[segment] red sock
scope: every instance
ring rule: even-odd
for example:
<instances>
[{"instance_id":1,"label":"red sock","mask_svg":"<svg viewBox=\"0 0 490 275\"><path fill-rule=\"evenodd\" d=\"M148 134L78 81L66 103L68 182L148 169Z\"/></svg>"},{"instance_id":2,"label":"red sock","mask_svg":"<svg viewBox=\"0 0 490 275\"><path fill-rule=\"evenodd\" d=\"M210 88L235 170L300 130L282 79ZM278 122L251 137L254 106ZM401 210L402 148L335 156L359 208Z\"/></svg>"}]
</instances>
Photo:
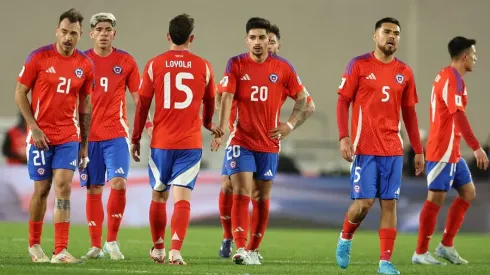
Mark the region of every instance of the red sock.
<instances>
[{"instance_id":1,"label":"red sock","mask_svg":"<svg viewBox=\"0 0 490 275\"><path fill-rule=\"evenodd\" d=\"M164 242L166 223L166 203L155 202L152 199L150 207L149 216L152 238L154 245L154 249L164 249Z\"/></svg>"},{"instance_id":2,"label":"red sock","mask_svg":"<svg viewBox=\"0 0 490 275\"><path fill-rule=\"evenodd\" d=\"M341 238L345 240L350 240L352 239L355 232L360 225L360 223L353 223L348 220L347 214L346 213L344 220L342 234L341 233Z\"/></svg>"},{"instance_id":3,"label":"red sock","mask_svg":"<svg viewBox=\"0 0 490 275\"><path fill-rule=\"evenodd\" d=\"M453 241L456 234L460 228L463 222L465 214L470 205L471 204L458 196L454 201L449 209L445 229L441 243L445 246L449 247L453 247Z\"/></svg>"},{"instance_id":4,"label":"red sock","mask_svg":"<svg viewBox=\"0 0 490 275\"><path fill-rule=\"evenodd\" d=\"M395 228L383 228L379 230L380 246L380 260L390 261L391 260L391 256L393 252L394 246L395 241L397 232Z\"/></svg>"},{"instance_id":5,"label":"red sock","mask_svg":"<svg viewBox=\"0 0 490 275\"><path fill-rule=\"evenodd\" d=\"M57 222L59 223L54 223L55 231L55 250L54 254L56 255L60 253L63 250L67 248L69 236L69 231L70 223L68 222Z\"/></svg>"},{"instance_id":6,"label":"red sock","mask_svg":"<svg viewBox=\"0 0 490 275\"><path fill-rule=\"evenodd\" d=\"M226 194L221 191L219 197L219 203L220 219L223 229L223 238L226 239L233 239L233 237L231 227L231 213L233 201L233 195L231 194Z\"/></svg>"},{"instance_id":7,"label":"red sock","mask_svg":"<svg viewBox=\"0 0 490 275\"><path fill-rule=\"evenodd\" d=\"M107 206L108 222L107 242L116 241L120 225L123 217L126 204L126 189L119 190L111 189L111 190Z\"/></svg>"},{"instance_id":8,"label":"red sock","mask_svg":"<svg viewBox=\"0 0 490 275\"><path fill-rule=\"evenodd\" d=\"M171 250L176 250L180 251L182 247L183 243L190 220L190 205L189 201L181 200L174 204L174 209L172 217L171 228L172 239L171 246Z\"/></svg>"},{"instance_id":9,"label":"red sock","mask_svg":"<svg viewBox=\"0 0 490 275\"><path fill-rule=\"evenodd\" d=\"M258 249L262 240L266 230L270 212L270 201L269 199L262 201L252 200L253 208L252 220L250 227L250 239L247 250L254 250Z\"/></svg>"},{"instance_id":10,"label":"red sock","mask_svg":"<svg viewBox=\"0 0 490 275\"><path fill-rule=\"evenodd\" d=\"M242 195L235 194L233 195L232 218L232 227L234 230L233 234L237 249L240 248L246 248L248 230L250 219L249 211L250 197Z\"/></svg>"},{"instance_id":11,"label":"red sock","mask_svg":"<svg viewBox=\"0 0 490 275\"><path fill-rule=\"evenodd\" d=\"M440 208L440 206L436 204L429 201L425 201L424 205L420 214L419 223L418 240L416 250L416 254L423 254L428 251L430 239L434 232L436 227L437 222L437 218Z\"/></svg>"},{"instance_id":12,"label":"red sock","mask_svg":"<svg viewBox=\"0 0 490 275\"><path fill-rule=\"evenodd\" d=\"M31 247L36 244L40 244L41 235L42 233L43 221L39 221L37 222L29 220L29 247Z\"/></svg>"},{"instance_id":13,"label":"red sock","mask_svg":"<svg viewBox=\"0 0 490 275\"><path fill-rule=\"evenodd\" d=\"M100 249L102 240L101 241L102 235L102 227L104 219L104 211L102 201L102 194L87 194L86 207L86 215L89 228L89 234L91 239L91 243L92 247L96 247Z\"/></svg>"}]
</instances>

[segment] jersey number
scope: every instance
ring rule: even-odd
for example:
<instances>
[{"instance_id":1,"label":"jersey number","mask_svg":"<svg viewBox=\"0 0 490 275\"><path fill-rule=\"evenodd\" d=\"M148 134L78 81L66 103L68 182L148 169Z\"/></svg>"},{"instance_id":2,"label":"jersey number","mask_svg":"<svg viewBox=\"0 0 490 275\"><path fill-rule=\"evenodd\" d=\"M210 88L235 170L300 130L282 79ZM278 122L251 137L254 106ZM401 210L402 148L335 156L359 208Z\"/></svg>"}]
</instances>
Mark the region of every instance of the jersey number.
<instances>
[{"instance_id":1,"label":"jersey number","mask_svg":"<svg viewBox=\"0 0 490 275\"><path fill-rule=\"evenodd\" d=\"M252 86L251 101L266 101L268 97L268 87L266 86Z\"/></svg>"},{"instance_id":2,"label":"jersey number","mask_svg":"<svg viewBox=\"0 0 490 275\"><path fill-rule=\"evenodd\" d=\"M434 86L432 87L431 98L431 121L434 122L435 120L436 104L436 98L434 90Z\"/></svg>"},{"instance_id":3,"label":"jersey number","mask_svg":"<svg viewBox=\"0 0 490 275\"><path fill-rule=\"evenodd\" d=\"M45 162L45 160L44 151L42 151L34 150L33 153L34 157L33 158L33 162L34 166L39 166L47 164ZM39 159L41 159L41 162L39 162Z\"/></svg>"},{"instance_id":4,"label":"jersey number","mask_svg":"<svg viewBox=\"0 0 490 275\"><path fill-rule=\"evenodd\" d=\"M104 92L107 92L108 90L108 78L106 77L101 77L100 80L100 87L101 85L104 89Z\"/></svg>"},{"instance_id":5,"label":"jersey number","mask_svg":"<svg viewBox=\"0 0 490 275\"><path fill-rule=\"evenodd\" d=\"M191 80L195 78L191 73L185 72L180 72L175 75L175 85L176 89L185 93L187 98L182 102L174 102L174 109L184 109L188 107L191 103L193 98L193 94L191 88L181 82L184 80ZM164 76L164 109L171 109L171 73L167 72Z\"/></svg>"},{"instance_id":6,"label":"jersey number","mask_svg":"<svg viewBox=\"0 0 490 275\"><path fill-rule=\"evenodd\" d=\"M238 145L231 145L227 148L226 152L227 160L231 160L233 158L238 158L240 155L240 146Z\"/></svg>"},{"instance_id":7,"label":"jersey number","mask_svg":"<svg viewBox=\"0 0 490 275\"><path fill-rule=\"evenodd\" d=\"M391 89L390 88L389 86L383 86L382 89L382 93L386 96L380 100L383 102L387 102L389 100L390 96L389 92L387 92Z\"/></svg>"},{"instance_id":8,"label":"jersey number","mask_svg":"<svg viewBox=\"0 0 490 275\"><path fill-rule=\"evenodd\" d=\"M343 89L344 86L346 81L346 78L342 78L341 80L341 84L339 85L339 89Z\"/></svg>"},{"instance_id":9,"label":"jersey number","mask_svg":"<svg viewBox=\"0 0 490 275\"><path fill-rule=\"evenodd\" d=\"M58 93L69 94L71 83L71 79L68 79L64 77L59 77L60 82L57 87L57 91Z\"/></svg>"}]
</instances>

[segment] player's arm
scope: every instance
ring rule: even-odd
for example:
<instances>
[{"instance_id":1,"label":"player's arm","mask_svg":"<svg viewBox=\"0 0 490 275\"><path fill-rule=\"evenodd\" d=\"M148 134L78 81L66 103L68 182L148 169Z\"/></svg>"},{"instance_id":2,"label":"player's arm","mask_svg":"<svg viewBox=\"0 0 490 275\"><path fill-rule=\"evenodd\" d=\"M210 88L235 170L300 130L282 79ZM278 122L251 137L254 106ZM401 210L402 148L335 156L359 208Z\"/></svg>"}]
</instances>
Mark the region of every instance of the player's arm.
<instances>
[{"instance_id":1,"label":"player's arm","mask_svg":"<svg viewBox=\"0 0 490 275\"><path fill-rule=\"evenodd\" d=\"M152 112L148 111L148 115L145 123L145 127L148 131L149 136L151 137L151 133L150 131L153 127L153 123L151 119L151 113ZM131 92L131 96L136 107L138 104L140 96L137 91L139 90L134 91L136 92Z\"/></svg>"},{"instance_id":2,"label":"player's arm","mask_svg":"<svg viewBox=\"0 0 490 275\"><path fill-rule=\"evenodd\" d=\"M221 92L218 87L216 90L215 99L215 105L216 109L220 109L221 102L222 96Z\"/></svg>"},{"instance_id":3,"label":"player's arm","mask_svg":"<svg viewBox=\"0 0 490 275\"><path fill-rule=\"evenodd\" d=\"M305 108L303 114L297 122L296 121L295 129L299 127L301 125L312 115L315 110L315 105L311 97L306 89L305 87L305 90L307 95L307 99Z\"/></svg>"},{"instance_id":4,"label":"player's arm","mask_svg":"<svg viewBox=\"0 0 490 275\"><path fill-rule=\"evenodd\" d=\"M418 102L418 97L414 78L413 73L409 68L407 73L408 77L405 89L402 96L402 115L405 126L411 145L413 149L416 154L423 154L423 146L420 139L418 120L416 112L415 106Z\"/></svg>"},{"instance_id":5,"label":"player's arm","mask_svg":"<svg viewBox=\"0 0 490 275\"><path fill-rule=\"evenodd\" d=\"M143 79L141 78L139 73L137 64L135 60L131 56L131 62L130 60L131 66L132 68L128 78L127 85L127 86L132 98L135 105L136 106L138 105L139 97L138 91L141 86ZM148 131L149 136L151 137L151 129L153 125L151 118L151 113L149 112L145 125L145 127Z\"/></svg>"},{"instance_id":6,"label":"player's arm","mask_svg":"<svg viewBox=\"0 0 490 275\"><path fill-rule=\"evenodd\" d=\"M219 127L224 134L226 128L229 122L234 95L237 89L238 72L238 68L236 63L231 58L227 64L224 76L220 83L219 87L221 95L219 118Z\"/></svg>"},{"instance_id":7,"label":"player's arm","mask_svg":"<svg viewBox=\"0 0 490 275\"><path fill-rule=\"evenodd\" d=\"M94 70L92 66L92 70L88 72L83 84L79 94L79 114L81 137L81 146L88 147L88 141L89 133L91 122L92 110L91 95L95 86L95 81L93 73Z\"/></svg>"}]
</instances>

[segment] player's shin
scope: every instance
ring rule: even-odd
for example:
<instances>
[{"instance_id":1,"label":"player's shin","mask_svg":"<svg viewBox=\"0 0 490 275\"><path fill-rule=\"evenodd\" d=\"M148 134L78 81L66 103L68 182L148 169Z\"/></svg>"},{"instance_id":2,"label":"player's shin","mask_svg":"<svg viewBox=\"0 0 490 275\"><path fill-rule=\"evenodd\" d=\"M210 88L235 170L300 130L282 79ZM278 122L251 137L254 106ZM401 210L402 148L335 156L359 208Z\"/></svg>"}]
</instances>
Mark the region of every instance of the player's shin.
<instances>
[{"instance_id":1,"label":"player's shin","mask_svg":"<svg viewBox=\"0 0 490 275\"><path fill-rule=\"evenodd\" d=\"M54 254L57 255L62 251L67 248L68 243L70 220L70 202L69 198L56 198L54 208L54 216L55 238L55 249Z\"/></svg>"},{"instance_id":2,"label":"player's shin","mask_svg":"<svg viewBox=\"0 0 490 275\"><path fill-rule=\"evenodd\" d=\"M374 199L356 199L351 205L348 210L344 219L343 227L342 232L342 239L348 240L352 239L354 234L369 211L370 208L374 202Z\"/></svg>"},{"instance_id":3,"label":"player's shin","mask_svg":"<svg viewBox=\"0 0 490 275\"><path fill-rule=\"evenodd\" d=\"M420 255L425 253L428 251L430 239L434 232L436 227L437 221L437 217L440 209L439 205L427 200L425 202L420 214L419 223L418 240L417 242L416 253Z\"/></svg>"},{"instance_id":4,"label":"player's shin","mask_svg":"<svg viewBox=\"0 0 490 275\"><path fill-rule=\"evenodd\" d=\"M174 210L171 223L171 236L172 234L171 250L176 250L180 251L182 248L183 242L185 238L188 226L190 219L190 205L189 201L185 200L178 200L174 205Z\"/></svg>"},{"instance_id":5,"label":"player's shin","mask_svg":"<svg viewBox=\"0 0 490 275\"><path fill-rule=\"evenodd\" d=\"M233 194L231 193L224 193L222 190L219 195L219 203L220 219L223 229L223 239L233 239L233 237L231 227L231 214L233 199Z\"/></svg>"},{"instance_id":6,"label":"player's shin","mask_svg":"<svg viewBox=\"0 0 490 275\"><path fill-rule=\"evenodd\" d=\"M265 200L252 200L253 207L251 227L250 230L250 240L248 245L247 250L252 251L258 249L263 238L266 230L269 218L270 212L270 201L268 198Z\"/></svg>"},{"instance_id":7,"label":"player's shin","mask_svg":"<svg viewBox=\"0 0 490 275\"><path fill-rule=\"evenodd\" d=\"M29 235L29 248L36 244L40 244L41 237L42 233L43 221L46 209L47 201L51 185L51 181L35 181L35 190L31 198L30 205Z\"/></svg>"},{"instance_id":8,"label":"player's shin","mask_svg":"<svg viewBox=\"0 0 490 275\"><path fill-rule=\"evenodd\" d=\"M104 212L102 198L102 186L98 186L92 185L87 189L86 210L86 214L89 231L89 233L91 240L91 246L96 247L100 249L102 248L102 226L104 219Z\"/></svg>"},{"instance_id":9,"label":"player's shin","mask_svg":"<svg viewBox=\"0 0 490 275\"><path fill-rule=\"evenodd\" d=\"M396 200L381 200L381 217L379 234L380 244L380 260L390 262L394 247L397 232L396 227L397 223L396 208Z\"/></svg>"},{"instance_id":10,"label":"player's shin","mask_svg":"<svg viewBox=\"0 0 490 275\"><path fill-rule=\"evenodd\" d=\"M108 225L107 242L111 242L116 241L121 222L124 214L126 203L126 196L125 179L117 177L111 180L111 190L107 206L108 220Z\"/></svg>"},{"instance_id":11,"label":"player's shin","mask_svg":"<svg viewBox=\"0 0 490 275\"><path fill-rule=\"evenodd\" d=\"M149 219L152 236L152 240L154 244L154 249L164 249L164 243L166 223L166 203L168 196L168 191L160 192L156 191L152 191L152 199L149 212Z\"/></svg>"},{"instance_id":12,"label":"player's shin","mask_svg":"<svg viewBox=\"0 0 490 275\"><path fill-rule=\"evenodd\" d=\"M470 203L458 196L453 202L449 209L447 218L446 223L445 229L441 243L447 247L452 247L454 238L458 231L462 225L465 215L470 205Z\"/></svg>"},{"instance_id":13,"label":"player's shin","mask_svg":"<svg viewBox=\"0 0 490 275\"><path fill-rule=\"evenodd\" d=\"M237 249L241 248L245 249L247 246L247 238L250 220L249 207L253 183L253 172L241 172L232 175L231 177L233 188L233 192L232 219L232 223L233 235Z\"/></svg>"}]
</instances>

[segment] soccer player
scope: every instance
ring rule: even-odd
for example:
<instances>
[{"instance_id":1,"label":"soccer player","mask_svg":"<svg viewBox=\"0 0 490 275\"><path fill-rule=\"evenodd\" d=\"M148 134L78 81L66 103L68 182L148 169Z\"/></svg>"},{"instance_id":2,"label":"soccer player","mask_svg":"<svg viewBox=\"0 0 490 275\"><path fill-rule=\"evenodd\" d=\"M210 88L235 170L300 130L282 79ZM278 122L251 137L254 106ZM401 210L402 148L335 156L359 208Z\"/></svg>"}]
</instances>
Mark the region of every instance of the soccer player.
<instances>
[{"instance_id":1,"label":"soccer player","mask_svg":"<svg viewBox=\"0 0 490 275\"><path fill-rule=\"evenodd\" d=\"M347 66L338 89L337 122L339 130L340 150L343 158L351 163L351 197L353 201L345 217L342 231L338 240L336 255L338 265L344 269L348 267L353 235L370 209L376 198L380 198L381 216L379 233L380 243L380 258L378 274L400 274L391 261L396 235L396 202L400 194L403 160L403 147L400 132L400 108L411 144L415 152L415 174L419 175L423 170L424 156L419 134L415 105L418 101L413 73L409 66L394 57L400 41L400 24L395 18L384 18L376 22L373 38L376 46L374 51L352 59ZM353 143L348 132L349 108L353 104L351 131Z\"/></svg>"},{"instance_id":2,"label":"soccer player","mask_svg":"<svg viewBox=\"0 0 490 275\"><path fill-rule=\"evenodd\" d=\"M190 218L190 204L191 192L194 188L200 165L202 153L202 143L201 124L216 136L223 134L212 122L214 110L215 85L212 67L206 60L192 53L188 49L193 40L194 19L186 14L175 16L170 22L167 37L170 43L170 50L149 60L143 72L143 81L139 92L140 98L138 102L134 124L131 153L135 161L139 161L141 134L154 94L156 98L156 107L149 163L150 183L152 187L152 199L149 212L150 218L150 224L154 246L150 251L150 257L157 263L164 263L166 254L164 247L164 241L166 222L166 201L168 200L170 187L173 186L174 210L171 222L171 246L168 259L170 264L184 265L185 263L181 255L181 250ZM200 118L200 107L203 102L203 119Z\"/></svg>"},{"instance_id":3,"label":"soccer player","mask_svg":"<svg viewBox=\"0 0 490 275\"><path fill-rule=\"evenodd\" d=\"M128 88L136 104L138 100L138 90L140 82L140 76L137 65L133 57L128 53L113 47L112 43L116 35L116 17L110 13L97 13L92 16L90 21L91 29L90 35L94 43L94 48L85 52L93 61L96 67L95 78L97 85L92 96L93 108L93 116L92 125L89 136L89 155L90 161L86 169L80 173L82 187L87 187L86 212L92 246L83 258L104 258L104 252L110 254L110 258L114 260L124 259L117 241L117 236L125 208L126 200L126 180L130 164L129 145L129 128L127 123L126 106L126 88ZM106 172L111 189L107 206L108 229L106 241L102 249L101 239L104 216L104 211L102 203L102 193L106 178Z\"/></svg>"},{"instance_id":4,"label":"soccer player","mask_svg":"<svg viewBox=\"0 0 490 275\"><path fill-rule=\"evenodd\" d=\"M454 264L465 264L469 262L458 255L453 243L454 238L461 226L466 212L475 197L475 189L469 169L460 151L460 141L462 136L468 145L473 151L479 168L487 170L488 166L488 157L473 133L465 113L467 102L467 91L463 76L467 73L473 71L473 67L477 59L475 48L476 40L457 36L448 43L448 49L451 60L451 64L440 71L433 82L430 109L430 127L426 153L427 163L426 169L428 189L428 195L420 214L418 241L415 253L412 258L412 263L425 264L447 264L433 257L430 253L428 248L431 237L435 230L438 213L445 200L447 192L452 188L456 189L459 195L453 202L449 210L442 240L435 251L436 255L445 259Z\"/></svg>"},{"instance_id":5,"label":"soccer player","mask_svg":"<svg viewBox=\"0 0 490 275\"><path fill-rule=\"evenodd\" d=\"M92 108L90 96L95 84L93 80L94 66L91 60L82 52L75 49L82 32L81 24L84 18L80 12L73 8L61 14L56 32L56 43L44 46L32 52L27 58L18 79L15 96L16 102L23 115L30 130L27 139L28 165L29 176L34 182L34 193L30 201L29 246L28 250L33 262L50 262L40 245L40 241L47 200L53 182L55 191L54 219L55 237L55 248L51 263L75 263L80 262L67 251L70 221L70 203L71 185L74 173L78 165L80 170L88 164L88 139ZM31 102L26 98L30 90L32 90ZM77 121L77 103L79 112Z\"/></svg>"},{"instance_id":6,"label":"soccer player","mask_svg":"<svg viewBox=\"0 0 490 275\"><path fill-rule=\"evenodd\" d=\"M219 197L219 204L220 218L223 229L223 238L224 238L220 247L219 256L223 258L231 258L233 237L231 229L231 215L233 192L231 181L226 172L225 162L223 162L222 173L222 185ZM269 39L268 50L270 54L278 54L280 47L280 31L277 25L272 25L268 35ZM296 128L309 118L315 109L315 106L310 95L307 96L307 104L304 112L304 116L296 123ZM258 201L257 192L252 192L252 202L255 210L251 218L251 223L258 222L258 217L267 217L267 215L261 215L258 207ZM232 131L233 126L236 116L236 100L234 100L230 117L230 130ZM221 90L218 90L216 97L216 106L219 106L221 102ZM258 237L251 230L250 239L259 238L263 236ZM256 248L260 262L262 262L263 258ZM287 97L286 92L283 96L283 100L285 101ZM268 206L261 211L269 211ZM249 243L249 247L251 247L253 243Z\"/></svg>"},{"instance_id":7,"label":"soccer player","mask_svg":"<svg viewBox=\"0 0 490 275\"><path fill-rule=\"evenodd\" d=\"M248 20L246 27L246 40L249 52L231 58L228 62L220 87L222 95L220 110L220 129L225 129L229 121L233 101L236 101L236 118L228 141L224 160L227 174L231 179L233 190L233 199L231 213L233 236L237 249L236 253L233 257L233 262L237 264L260 264L256 250L259 246L266 229L269 213L269 199L272 182L276 174L280 139L286 137L295 127L298 121L302 118L306 103L306 92L293 67L288 61L276 55L270 55L267 50L269 42L268 34L270 27L269 21L262 18L255 17ZM284 101L283 97L284 93L296 100L293 112L288 122L282 124L278 121L280 109ZM251 224L248 210L253 188L256 193L254 211L255 215L259 214L257 220ZM251 240L247 248L247 239L249 224L255 237Z\"/></svg>"}]
</instances>

